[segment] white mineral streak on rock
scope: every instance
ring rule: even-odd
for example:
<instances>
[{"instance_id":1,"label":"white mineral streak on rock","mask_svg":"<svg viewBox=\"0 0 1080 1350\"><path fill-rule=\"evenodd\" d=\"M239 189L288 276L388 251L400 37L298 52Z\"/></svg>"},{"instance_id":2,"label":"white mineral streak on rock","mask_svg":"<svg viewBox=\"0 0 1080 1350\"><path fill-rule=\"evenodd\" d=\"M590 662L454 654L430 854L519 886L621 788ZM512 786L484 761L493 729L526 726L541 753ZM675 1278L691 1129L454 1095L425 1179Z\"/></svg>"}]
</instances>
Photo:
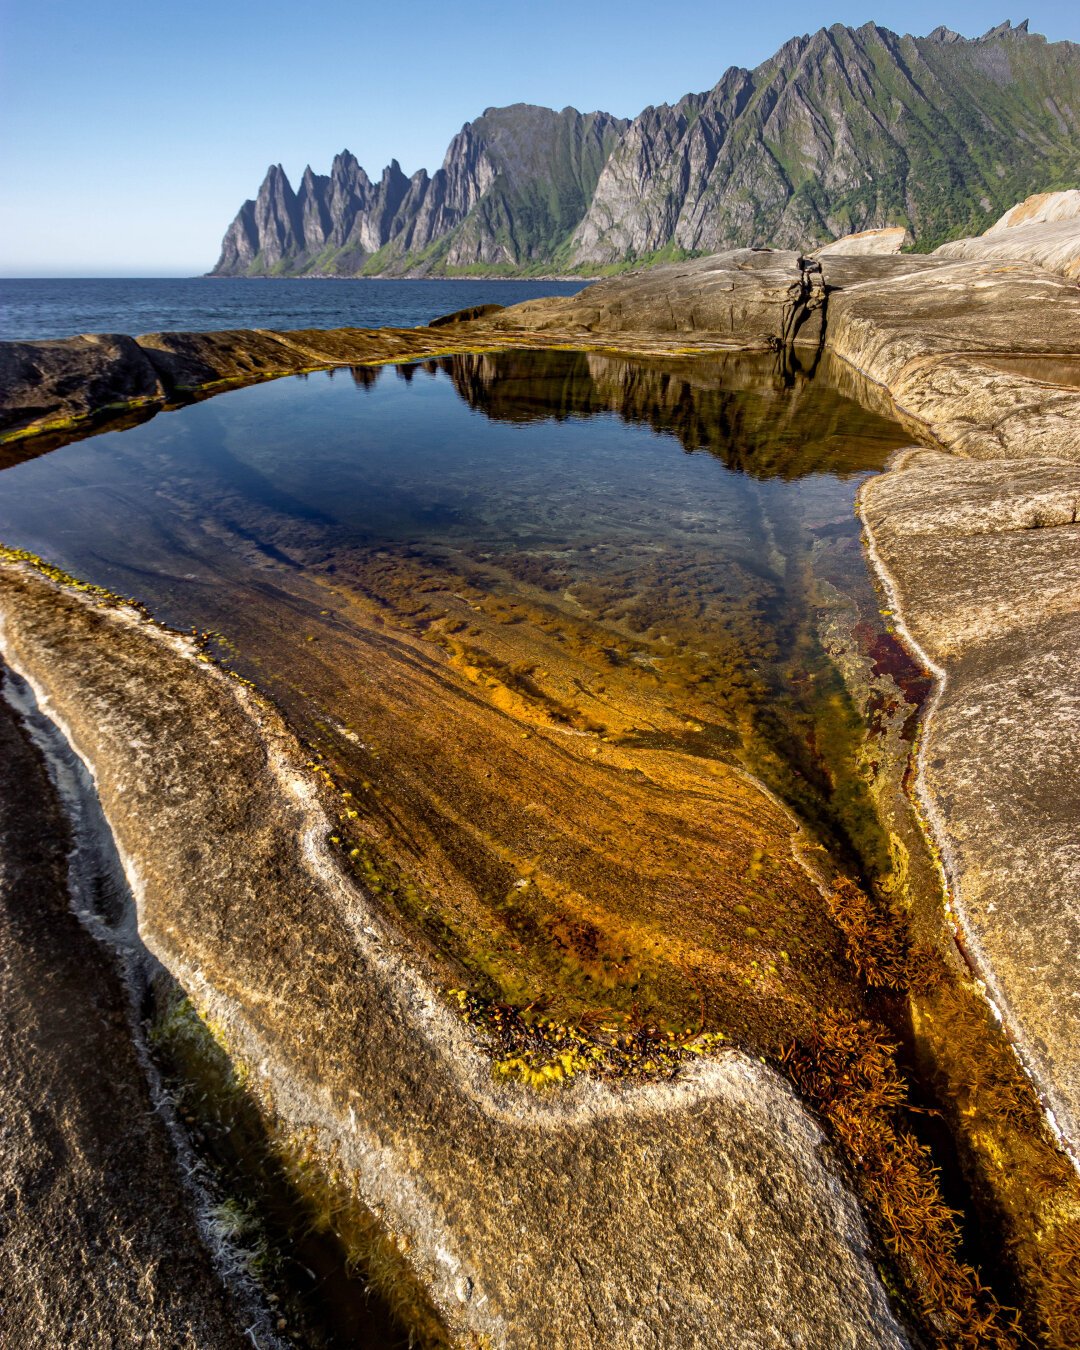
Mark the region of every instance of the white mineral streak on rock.
<instances>
[{"instance_id":1,"label":"white mineral streak on rock","mask_svg":"<svg viewBox=\"0 0 1080 1350\"><path fill-rule=\"evenodd\" d=\"M102 804L134 878L142 938L202 1009L222 1027L235 1056L266 1071L260 1087L288 1129L311 1138L355 1179L361 1198L405 1248L414 1272L456 1335L483 1335L499 1346L645 1343L661 1345L907 1344L867 1255L869 1242L862 1219L816 1124L775 1073L737 1053L695 1064L675 1081L616 1089L581 1077L548 1096L496 1080L473 1034L436 994L411 951L342 870L325 843L330 827L313 784L297 767L297 748L274 714L235 681L193 659L190 646L126 616L101 610L22 569L5 568L6 655L30 676L97 774ZM260 829L221 837L212 864L186 857L192 836L213 844L231 796ZM298 950L323 945L327 976L306 963L268 961L267 948L286 927ZM159 731L134 752L130 743L147 715ZM653 1299L657 1254L664 1253L665 1295ZM348 977L323 984L340 962Z\"/></svg>"}]
</instances>

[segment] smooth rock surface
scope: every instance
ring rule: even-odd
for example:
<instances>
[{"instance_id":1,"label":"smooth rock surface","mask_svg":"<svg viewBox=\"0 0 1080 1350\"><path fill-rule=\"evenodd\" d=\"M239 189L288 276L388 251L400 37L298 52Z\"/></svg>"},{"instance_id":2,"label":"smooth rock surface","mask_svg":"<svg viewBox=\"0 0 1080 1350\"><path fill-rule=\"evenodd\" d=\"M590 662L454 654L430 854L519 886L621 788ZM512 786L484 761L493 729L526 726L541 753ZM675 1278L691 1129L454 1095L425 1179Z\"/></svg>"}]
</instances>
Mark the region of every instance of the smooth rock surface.
<instances>
[{"instance_id":1,"label":"smooth rock surface","mask_svg":"<svg viewBox=\"0 0 1080 1350\"><path fill-rule=\"evenodd\" d=\"M980 459L1031 457L1080 460L1080 289L1055 274L1023 262L942 263L925 259L838 258L822 260L828 295L826 349L886 391L896 411L952 451Z\"/></svg>"},{"instance_id":2,"label":"smooth rock surface","mask_svg":"<svg viewBox=\"0 0 1080 1350\"><path fill-rule=\"evenodd\" d=\"M1080 280L1080 190L1035 194L1012 208L980 236L951 242L939 247L932 256L963 260L1011 259L1027 261L1059 273L1072 280Z\"/></svg>"},{"instance_id":3,"label":"smooth rock surface","mask_svg":"<svg viewBox=\"0 0 1080 1350\"><path fill-rule=\"evenodd\" d=\"M195 661L190 647L137 619L62 591L21 567L0 572L6 653L30 676L97 775L101 799L133 879L144 941L214 1017L286 1122L334 1153L403 1250L455 1336L480 1335L502 1346L905 1346L870 1260L863 1221L818 1129L777 1075L736 1053L702 1063L674 1082L614 1089L581 1079L548 1096L494 1081L484 1054L424 978L422 958L341 873L323 841L330 826L286 730L236 682Z\"/></svg>"},{"instance_id":4,"label":"smooth rock surface","mask_svg":"<svg viewBox=\"0 0 1080 1350\"><path fill-rule=\"evenodd\" d=\"M981 463L932 451L905 453L891 471L868 482L859 500L877 562L908 634L939 673L942 688L923 733L919 786L945 860L965 943L1067 1137L1080 1145L1080 690L1076 656L1080 646L1080 466L1029 459Z\"/></svg>"},{"instance_id":5,"label":"smooth rock surface","mask_svg":"<svg viewBox=\"0 0 1080 1350\"><path fill-rule=\"evenodd\" d=\"M620 278L596 283L574 296L526 301L488 319L491 329L610 333L703 334L725 338L740 346L765 348L790 343L824 299L817 267L805 267L798 253L764 249L742 249L686 262L655 267Z\"/></svg>"},{"instance_id":6,"label":"smooth rock surface","mask_svg":"<svg viewBox=\"0 0 1080 1350\"><path fill-rule=\"evenodd\" d=\"M818 249L814 255L816 258L842 256L889 256L899 254L904 245L911 242L910 234L905 227L886 227L860 231L842 237Z\"/></svg>"},{"instance_id":7,"label":"smooth rock surface","mask_svg":"<svg viewBox=\"0 0 1080 1350\"><path fill-rule=\"evenodd\" d=\"M0 1051L0 1186L4 1196L0 1227L0 1343L14 1349L149 1347L162 1350L240 1350L251 1343L199 1237L170 1137L156 1111L131 1038L129 1003L111 960L69 909L66 824L43 763L7 702L0 698Z\"/></svg>"}]
</instances>

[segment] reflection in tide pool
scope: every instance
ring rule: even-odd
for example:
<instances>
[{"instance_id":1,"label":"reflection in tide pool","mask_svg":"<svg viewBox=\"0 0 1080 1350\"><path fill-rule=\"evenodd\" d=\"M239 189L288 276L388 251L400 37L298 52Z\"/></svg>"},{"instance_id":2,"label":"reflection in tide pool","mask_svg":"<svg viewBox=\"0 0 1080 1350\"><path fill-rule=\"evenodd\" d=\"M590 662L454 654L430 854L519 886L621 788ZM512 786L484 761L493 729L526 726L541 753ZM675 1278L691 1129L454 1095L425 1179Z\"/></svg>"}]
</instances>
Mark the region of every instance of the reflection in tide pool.
<instances>
[{"instance_id":1,"label":"reflection in tide pool","mask_svg":"<svg viewBox=\"0 0 1080 1350\"><path fill-rule=\"evenodd\" d=\"M888 872L889 859L856 762L866 728L829 651L886 641L862 559L852 502L859 483L907 437L818 380L784 377L771 357L637 361L589 353L515 352L289 379L228 393L127 430L82 441L0 473L0 541L36 552L74 574L141 600L168 624L215 631L218 654L269 693L352 798L345 817L366 882L429 932L436 948L502 996L533 1000L539 963L546 998L631 1008L651 1001L681 1016L710 1000L746 1034L782 1031L786 1014L775 1006L736 1008L729 971L711 985L706 964L741 960L759 940L798 946L801 906L818 903L786 844L774 854L769 839L790 829L740 773L747 769L793 807L844 864L872 880ZM818 983L829 978L828 938L807 929ZM782 926L747 917L759 899L795 915ZM680 955L663 948L682 932ZM639 941L642 926L665 937Z\"/></svg>"},{"instance_id":2,"label":"reflection in tide pool","mask_svg":"<svg viewBox=\"0 0 1080 1350\"><path fill-rule=\"evenodd\" d=\"M471 613L502 608L500 627L526 622L582 653L598 677L566 690L546 690L533 669L516 675L554 716L644 742L678 741L701 754L740 752L771 784L814 814L799 779L821 775L806 734L828 677L812 611L833 602L838 585L865 608L868 594L852 506L858 483L906 439L900 429L813 380L783 378L771 357L645 362L588 353L506 353L282 380L221 396L138 427L78 443L4 473L0 481L0 540L30 549L87 579L137 597L171 625L219 630L231 641L236 662L295 703L306 677L291 650L300 595L319 608L309 619L342 619L327 588L366 598L399 620L468 650ZM617 699L605 699L604 679L627 686ZM323 711L335 722L346 712L332 696ZM479 641L475 659L507 662ZM531 656L524 642L511 668Z\"/></svg>"}]
</instances>

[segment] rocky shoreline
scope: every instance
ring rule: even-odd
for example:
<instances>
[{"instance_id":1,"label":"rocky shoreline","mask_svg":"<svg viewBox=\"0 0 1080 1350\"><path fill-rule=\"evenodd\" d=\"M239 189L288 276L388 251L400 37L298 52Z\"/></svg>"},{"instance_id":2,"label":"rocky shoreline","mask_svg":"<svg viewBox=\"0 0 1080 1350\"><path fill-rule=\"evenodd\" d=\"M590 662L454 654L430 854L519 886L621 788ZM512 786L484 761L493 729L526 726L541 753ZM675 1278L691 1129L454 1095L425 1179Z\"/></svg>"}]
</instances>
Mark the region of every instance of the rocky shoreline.
<instances>
[{"instance_id":1,"label":"rocky shoreline","mask_svg":"<svg viewBox=\"0 0 1080 1350\"><path fill-rule=\"evenodd\" d=\"M95 772L106 813L137 886L143 937L250 1066L285 1136L311 1135L325 1164L345 1165L457 1343L688 1343L726 1327L727 1344L906 1344L872 1266L872 1244L850 1194L810 1116L774 1073L735 1051L705 1060L672 1082L618 1092L584 1078L561 1088L557 1104L491 1081L482 1046L437 995L422 957L387 926L322 845L333 811L275 714L184 646L110 603L81 598L22 562L6 563L0 586L5 658L31 680ZM828 367L833 381L912 429L923 443L862 489L858 508L900 632L940 680L933 714L920 734L917 786L927 828L944 864L954 927L1074 1160L1080 1136L1080 936L1075 655L1080 617L1080 288L1028 262L739 251L596 284L580 295L456 317L425 330L188 334L3 345L0 364L8 390L0 453L18 459L126 417L141 416L236 385L312 369L408 360L443 354L556 347L638 354L769 350ZM1036 1220L1062 1251L1080 1243L1075 1173ZM590 1235L539 1257L516 1237L523 1227ZM1066 1289L1051 1345L1064 1345L1076 1307ZM288 922L259 903L263 894L290 899ZM641 1300L664 1250L663 1291ZM320 1009L319 1027L296 1017L297 1008ZM590 1178L606 1176L602 1205ZM208 894L231 915L225 929ZM300 954L309 938L319 969Z\"/></svg>"}]
</instances>

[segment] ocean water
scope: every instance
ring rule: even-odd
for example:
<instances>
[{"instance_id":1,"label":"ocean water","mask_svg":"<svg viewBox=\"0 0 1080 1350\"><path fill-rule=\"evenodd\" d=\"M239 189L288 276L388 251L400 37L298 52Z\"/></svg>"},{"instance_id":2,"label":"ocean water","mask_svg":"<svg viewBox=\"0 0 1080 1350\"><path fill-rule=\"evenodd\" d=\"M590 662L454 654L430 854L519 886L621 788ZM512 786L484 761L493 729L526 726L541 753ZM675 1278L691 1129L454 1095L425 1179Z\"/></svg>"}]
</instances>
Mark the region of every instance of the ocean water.
<instances>
[{"instance_id":1,"label":"ocean water","mask_svg":"<svg viewBox=\"0 0 1080 1350\"><path fill-rule=\"evenodd\" d=\"M575 294L585 282L458 280L242 279L195 278L51 279L0 279L0 340L36 340L90 333L114 332L134 335L158 331L210 331L234 328L274 329L401 326L414 328L455 310L490 303L509 305L541 296Z\"/></svg>"}]
</instances>

